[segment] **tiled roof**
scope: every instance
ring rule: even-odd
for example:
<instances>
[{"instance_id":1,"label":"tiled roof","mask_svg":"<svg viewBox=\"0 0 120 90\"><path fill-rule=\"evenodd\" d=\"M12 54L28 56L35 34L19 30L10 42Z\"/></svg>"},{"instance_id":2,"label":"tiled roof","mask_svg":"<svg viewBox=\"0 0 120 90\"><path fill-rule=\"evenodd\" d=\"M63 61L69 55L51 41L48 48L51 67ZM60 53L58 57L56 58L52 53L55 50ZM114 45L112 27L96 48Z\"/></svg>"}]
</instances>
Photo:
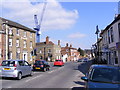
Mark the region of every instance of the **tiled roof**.
<instances>
[{"instance_id":1,"label":"tiled roof","mask_svg":"<svg viewBox=\"0 0 120 90\"><path fill-rule=\"evenodd\" d=\"M10 20L8 20L4 18L0 17L0 20L2 20L2 23L5 24L7 23L9 26L15 27L21 29L23 29L27 31L36 32L36 31L25 26L18 23L14 22ZM7 21L7 22L6 23L6 21ZM0 23L1 23L1 22L0 21Z\"/></svg>"}]
</instances>

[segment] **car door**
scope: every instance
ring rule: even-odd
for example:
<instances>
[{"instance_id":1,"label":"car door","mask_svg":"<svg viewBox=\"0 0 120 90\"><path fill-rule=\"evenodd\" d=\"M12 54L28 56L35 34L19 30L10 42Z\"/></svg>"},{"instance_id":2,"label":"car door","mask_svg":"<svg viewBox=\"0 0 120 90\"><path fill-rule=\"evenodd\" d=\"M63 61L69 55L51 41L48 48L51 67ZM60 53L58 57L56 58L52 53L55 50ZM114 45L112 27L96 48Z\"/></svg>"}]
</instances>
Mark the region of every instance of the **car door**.
<instances>
[{"instance_id":1,"label":"car door","mask_svg":"<svg viewBox=\"0 0 120 90\"><path fill-rule=\"evenodd\" d=\"M22 76L24 76L26 71L25 71L24 67L25 69L24 62L25 61L18 61L19 65L18 70L22 72Z\"/></svg>"},{"instance_id":2,"label":"car door","mask_svg":"<svg viewBox=\"0 0 120 90\"><path fill-rule=\"evenodd\" d=\"M24 61L25 69L25 74L27 75L31 73L31 67L27 61Z\"/></svg>"}]
</instances>

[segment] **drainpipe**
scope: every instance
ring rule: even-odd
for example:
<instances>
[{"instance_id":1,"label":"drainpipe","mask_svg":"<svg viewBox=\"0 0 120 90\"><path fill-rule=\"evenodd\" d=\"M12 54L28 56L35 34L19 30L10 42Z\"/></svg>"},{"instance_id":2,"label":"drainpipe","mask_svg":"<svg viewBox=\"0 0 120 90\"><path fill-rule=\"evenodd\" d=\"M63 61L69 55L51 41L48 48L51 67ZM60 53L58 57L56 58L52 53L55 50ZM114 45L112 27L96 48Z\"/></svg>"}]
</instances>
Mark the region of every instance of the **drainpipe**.
<instances>
[{"instance_id":1,"label":"drainpipe","mask_svg":"<svg viewBox=\"0 0 120 90\"><path fill-rule=\"evenodd\" d=\"M8 26L7 25L8 21L6 21L6 29L5 27L6 31L6 60L8 60Z\"/></svg>"}]
</instances>

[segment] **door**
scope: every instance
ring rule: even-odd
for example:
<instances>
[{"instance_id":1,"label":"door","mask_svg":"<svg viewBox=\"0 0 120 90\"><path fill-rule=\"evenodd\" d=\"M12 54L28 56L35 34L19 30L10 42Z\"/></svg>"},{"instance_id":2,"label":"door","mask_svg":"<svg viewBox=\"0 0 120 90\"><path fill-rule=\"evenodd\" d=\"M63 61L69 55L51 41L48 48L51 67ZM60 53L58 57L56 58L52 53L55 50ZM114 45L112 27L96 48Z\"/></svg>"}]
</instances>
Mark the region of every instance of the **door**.
<instances>
[{"instance_id":1,"label":"door","mask_svg":"<svg viewBox=\"0 0 120 90\"><path fill-rule=\"evenodd\" d=\"M23 60L27 61L27 52L23 52Z\"/></svg>"},{"instance_id":2,"label":"door","mask_svg":"<svg viewBox=\"0 0 120 90\"><path fill-rule=\"evenodd\" d=\"M24 67L25 71L26 76L27 75L31 73L31 67L28 62L24 61L24 63L25 69Z\"/></svg>"}]
</instances>

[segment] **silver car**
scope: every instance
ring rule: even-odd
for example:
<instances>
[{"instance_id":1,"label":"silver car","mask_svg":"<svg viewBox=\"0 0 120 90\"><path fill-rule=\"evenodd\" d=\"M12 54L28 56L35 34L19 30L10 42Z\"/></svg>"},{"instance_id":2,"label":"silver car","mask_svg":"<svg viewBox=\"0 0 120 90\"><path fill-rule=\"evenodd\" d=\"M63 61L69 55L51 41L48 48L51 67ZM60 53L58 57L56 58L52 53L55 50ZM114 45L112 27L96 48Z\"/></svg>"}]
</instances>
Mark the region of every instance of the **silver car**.
<instances>
[{"instance_id":1,"label":"silver car","mask_svg":"<svg viewBox=\"0 0 120 90\"><path fill-rule=\"evenodd\" d=\"M17 78L19 80L23 77L21 76L32 75L32 68L30 64L26 61L22 60L3 60L1 65L0 68L0 77L10 77Z\"/></svg>"}]
</instances>

